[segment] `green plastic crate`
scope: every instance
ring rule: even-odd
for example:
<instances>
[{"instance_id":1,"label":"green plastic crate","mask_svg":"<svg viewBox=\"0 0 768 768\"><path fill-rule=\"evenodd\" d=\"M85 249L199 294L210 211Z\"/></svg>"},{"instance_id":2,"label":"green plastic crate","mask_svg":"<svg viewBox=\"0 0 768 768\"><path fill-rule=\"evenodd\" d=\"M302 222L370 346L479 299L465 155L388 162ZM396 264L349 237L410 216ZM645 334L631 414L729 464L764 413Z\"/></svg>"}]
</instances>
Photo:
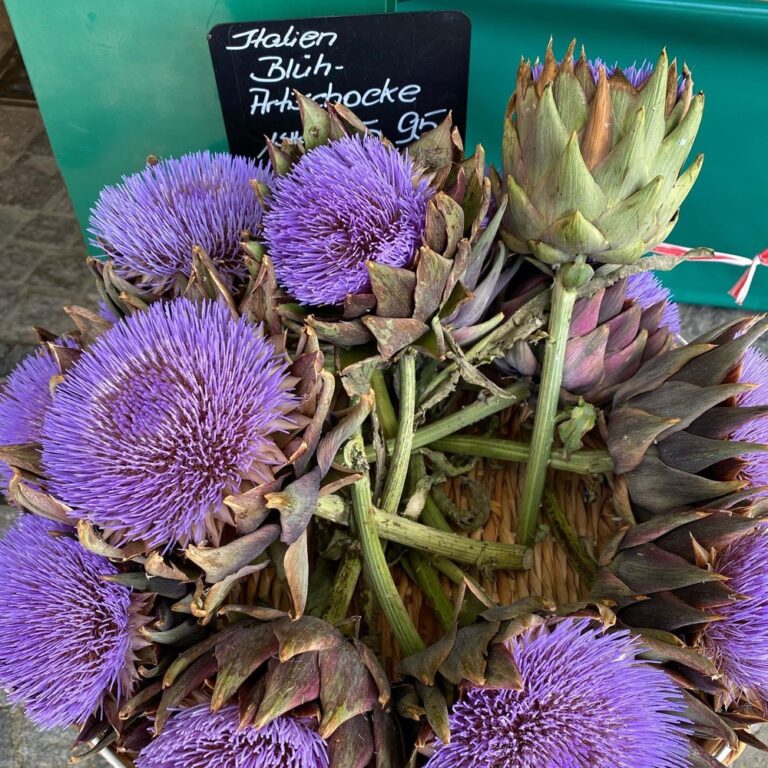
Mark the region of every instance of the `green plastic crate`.
<instances>
[{"instance_id":1,"label":"green plastic crate","mask_svg":"<svg viewBox=\"0 0 768 768\"><path fill-rule=\"evenodd\" d=\"M118 181L121 175L142 169L149 154L164 156L208 148L221 151L228 149L207 40L209 29L219 23L317 15L319 4L311 0L294 0L289 4L275 0L4 0L32 83L53 148L83 229L87 224L89 210L103 185ZM321 11L336 15L383 12L388 8L387 0L324 0Z\"/></svg>"},{"instance_id":2,"label":"green plastic crate","mask_svg":"<svg viewBox=\"0 0 768 768\"><path fill-rule=\"evenodd\" d=\"M473 23L467 144L483 143L493 163L498 160L503 115L521 57L543 56L549 36L553 36L557 55L562 55L573 36L586 46L587 55L628 64L656 58L662 46L692 69L695 89L706 92L705 117L693 152L704 152L706 158L700 178L682 208L680 222L669 239L680 245L702 245L750 257L768 247L768 7L768 2L706 0L461 0L400 0L396 9L405 12L440 9L465 11ZM709 264L683 264L663 278L679 301L736 306L727 292L744 268ZM768 310L768 267L760 267L744 307Z\"/></svg>"},{"instance_id":3,"label":"green plastic crate","mask_svg":"<svg viewBox=\"0 0 768 768\"><path fill-rule=\"evenodd\" d=\"M264 0L66 0L6 0L55 151L82 224L101 186L141 167L147 154L175 154L199 148L225 149L225 137L206 40L208 29L220 22L386 11L463 10L473 23L468 143L483 142L492 159L497 159L503 114L521 53L533 57L542 53L551 34L560 53L575 35L591 55L627 63L655 57L662 45L692 68L696 85L707 92L707 109L696 148L708 156L700 179L686 203L672 241L686 245L704 245L750 257L768 246L768 150L763 137L768 127L768 3L757 0L578 0L335 0L321 3L304 0L288 4ZM739 267L700 264L684 265L665 278L679 300L734 306L726 291L740 275ZM768 310L768 268L760 268L745 307Z\"/></svg>"}]
</instances>

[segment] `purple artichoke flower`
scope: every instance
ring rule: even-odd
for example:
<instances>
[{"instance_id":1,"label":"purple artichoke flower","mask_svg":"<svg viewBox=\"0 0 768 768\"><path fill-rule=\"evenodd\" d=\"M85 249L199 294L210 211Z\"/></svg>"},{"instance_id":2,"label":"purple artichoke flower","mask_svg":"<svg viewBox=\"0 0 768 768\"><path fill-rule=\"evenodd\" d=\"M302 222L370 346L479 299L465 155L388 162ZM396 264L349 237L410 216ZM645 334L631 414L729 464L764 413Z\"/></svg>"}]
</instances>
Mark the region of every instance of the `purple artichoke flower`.
<instances>
[{"instance_id":1,"label":"purple artichoke flower","mask_svg":"<svg viewBox=\"0 0 768 768\"><path fill-rule=\"evenodd\" d=\"M300 303L314 305L341 305L348 294L371 293L371 283L366 263L371 261L394 267L409 267L413 261L424 231L427 203L431 193L427 181L414 181L414 168L410 159L374 136L340 138L310 151L284 176L277 179L264 220L264 236L279 281Z\"/></svg>"},{"instance_id":2,"label":"purple artichoke flower","mask_svg":"<svg viewBox=\"0 0 768 768\"><path fill-rule=\"evenodd\" d=\"M718 619L707 624L700 637L700 644L707 655L714 660L736 693L741 690L755 691L765 707L768 707L768 529L762 527L741 537L718 554L713 565L715 571L728 579L727 584L732 593L744 597L717 607L715 611Z\"/></svg>"},{"instance_id":3,"label":"purple artichoke flower","mask_svg":"<svg viewBox=\"0 0 768 768\"><path fill-rule=\"evenodd\" d=\"M51 492L73 508L73 517L83 517L121 540L143 540L149 547L214 538L215 517L226 517L222 500L246 481L257 483L272 479L271 469L286 462L273 438L295 425L290 414L297 402L286 364L260 330L243 319L235 321L224 304L177 299L153 305L107 330L81 357L58 387L43 425L43 464Z\"/></svg>"},{"instance_id":4,"label":"purple artichoke flower","mask_svg":"<svg viewBox=\"0 0 768 768\"><path fill-rule=\"evenodd\" d=\"M179 711L170 719L160 735L142 750L136 762L137 768L251 768L328 768L327 743L310 727L309 722L287 717L279 717L262 728L249 727L239 729L238 706L234 704L212 713L207 703Z\"/></svg>"},{"instance_id":5,"label":"purple artichoke flower","mask_svg":"<svg viewBox=\"0 0 768 768\"><path fill-rule=\"evenodd\" d=\"M40 727L50 728L80 723L100 707L105 694L112 692L119 701L131 691L134 675L134 651L143 645L138 636L138 608L128 588L104 580L102 576L116 574L117 570L108 560L85 549L71 535L72 529L32 515L23 515L0 541L0 569L4 585L0 593L0 684L5 689L12 704L24 706L28 717Z\"/></svg>"},{"instance_id":6,"label":"purple artichoke flower","mask_svg":"<svg viewBox=\"0 0 768 768\"><path fill-rule=\"evenodd\" d=\"M522 690L472 688L454 705L450 721L452 742L439 748L428 763L428 768L478 768L482 766L504 766L508 768L679 768L687 764L688 747L683 695L666 673L637 658L642 646L625 631L607 633L587 620L566 620L552 628L542 627L531 630L506 643L522 677Z\"/></svg>"},{"instance_id":7,"label":"purple artichoke flower","mask_svg":"<svg viewBox=\"0 0 768 768\"><path fill-rule=\"evenodd\" d=\"M768 360L763 353L753 347L744 354L740 382L754 384L756 388L739 396L739 405L745 407L764 406L768 405ZM752 487L756 488L768 485L768 453L760 452L743 456L746 462L743 472ZM739 427L732 436L735 440L764 444L768 444L768 415L761 418L756 418Z\"/></svg>"},{"instance_id":8,"label":"purple artichoke flower","mask_svg":"<svg viewBox=\"0 0 768 768\"><path fill-rule=\"evenodd\" d=\"M667 328L670 332L679 335L681 330L679 306L672 300L671 293L652 272L647 271L627 277L626 286L626 298L635 301L645 310L663 302L663 311L659 325Z\"/></svg>"},{"instance_id":9,"label":"purple artichoke flower","mask_svg":"<svg viewBox=\"0 0 768 768\"><path fill-rule=\"evenodd\" d=\"M120 319L111 306L105 300L100 300L98 304L98 315L105 320L112 323L119 322Z\"/></svg>"},{"instance_id":10,"label":"purple artichoke flower","mask_svg":"<svg viewBox=\"0 0 768 768\"><path fill-rule=\"evenodd\" d=\"M652 73L654 69L654 63L644 60L639 66L636 61L621 69L616 61L613 65L607 64L602 58L598 57L588 61L589 68L595 83L597 83L600 66L605 68L606 76L611 79L620 70L633 87L638 89L645 83ZM534 81L538 79L543 69L543 64L538 62L532 66L532 74Z\"/></svg>"},{"instance_id":11,"label":"purple artichoke flower","mask_svg":"<svg viewBox=\"0 0 768 768\"><path fill-rule=\"evenodd\" d=\"M118 276L136 284L144 291L161 294L173 287L179 274L189 278L194 246L200 246L210 257L224 279L230 283L245 275L241 247L244 230L255 234L261 222L262 210L260 202L251 185L252 181L268 184L271 177L267 169L251 160L223 153L215 154L205 151L161 161L123 179L121 184L105 187L92 211L89 232L93 235L92 244L103 249L111 259Z\"/></svg>"},{"instance_id":12,"label":"purple artichoke flower","mask_svg":"<svg viewBox=\"0 0 768 768\"><path fill-rule=\"evenodd\" d=\"M49 349L42 347L21 361L8 377L0 395L0 445L17 445L40 442L43 420L46 412L52 401L50 382L52 377L60 374L59 366L54 356ZM0 462L0 474L7 484L12 472L6 463ZM56 343L76 349L77 343L72 339L63 336Z\"/></svg>"}]
</instances>

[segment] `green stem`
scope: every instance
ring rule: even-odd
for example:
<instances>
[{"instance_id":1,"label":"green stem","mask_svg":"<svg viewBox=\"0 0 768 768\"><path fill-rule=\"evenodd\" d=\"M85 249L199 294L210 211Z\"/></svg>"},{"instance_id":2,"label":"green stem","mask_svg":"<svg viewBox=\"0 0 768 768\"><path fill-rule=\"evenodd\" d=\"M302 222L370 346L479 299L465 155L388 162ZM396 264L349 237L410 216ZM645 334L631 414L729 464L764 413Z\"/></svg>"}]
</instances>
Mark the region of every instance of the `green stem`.
<instances>
[{"instance_id":1,"label":"green stem","mask_svg":"<svg viewBox=\"0 0 768 768\"><path fill-rule=\"evenodd\" d=\"M399 363L399 418L392 456L381 501L381 507L384 512L393 515L397 512L406 482L414 434L414 421L416 390L416 357L414 352L408 350L402 356Z\"/></svg>"},{"instance_id":2,"label":"green stem","mask_svg":"<svg viewBox=\"0 0 768 768\"><path fill-rule=\"evenodd\" d=\"M425 501L425 505L421 515L421 519L425 525L429 526L439 531L453 534L453 530L434 500L431 495L428 495Z\"/></svg>"},{"instance_id":3,"label":"green stem","mask_svg":"<svg viewBox=\"0 0 768 768\"><path fill-rule=\"evenodd\" d=\"M358 553L352 551L344 557L337 571L329 597L328 604L323 618L331 625L339 625L346 617L357 586L362 567L362 561Z\"/></svg>"},{"instance_id":4,"label":"green stem","mask_svg":"<svg viewBox=\"0 0 768 768\"><path fill-rule=\"evenodd\" d=\"M406 559L406 565L413 578L419 586L427 601L444 629L449 629L453 624L453 607L443 588L436 570L425 556L417 552L411 552Z\"/></svg>"},{"instance_id":5,"label":"green stem","mask_svg":"<svg viewBox=\"0 0 768 768\"><path fill-rule=\"evenodd\" d=\"M584 546L571 522L560 506L554 493L550 488L545 488L544 493L544 508L553 530L554 534L575 570L591 584L597 572L598 564L596 560L587 550Z\"/></svg>"},{"instance_id":6,"label":"green stem","mask_svg":"<svg viewBox=\"0 0 768 768\"><path fill-rule=\"evenodd\" d=\"M382 370L376 369L371 378L371 386L375 395L375 407L385 438L388 439L394 438L398 430L398 423L396 414L389 393L385 378Z\"/></svg>"},{"instance_id":7,"label":"green stem","mask_svg":"<svg viewBox=\"0 0 768 768\"><path fill-rule=\"evenodd\" d=\"M443 557L432 557L431 562L435 568L455 584L460 584L464 582L466 575L462 569L453 562Z\"/></svg>"},{"instance_id":8,"label":"green stem","mask_svg":"<svg viewBox=\"0 0 768 768\"><path fill-rule=\"evenodd\" d=\"M367 525L381 538L435 555L446 557L457 562L494 570L525 570L533 566L532 551L520 545L480 541L450 533L399 516L389 515L372 507L365 516ZM319 499L314 515L341 525L349 525L349 518L342 501L338 497L326 496ZM357 487L364 479L353 485L353 508L365 503L366 497L355 499L361 493ZM355 520L360 513L354 508ZM368 556L364 548L363 555L367 562ZM370 499L370 487L368 483L367 496ZM431 507L428 502L425 512ZM422 513L422 519L429 519Z\"/></svg>"},{"instance_id":9,"label":"green stem","mask_svg":"<svg viewBox=\"0 0 768 768\"><path fill-rule=\"evenodd\" d=\"M433 358L428 358L422 365L419 382L417 388L417 400L419 403L423 401L422 395L425 390L431 387L431 383L438 373L438 369L439 363L437 359Z\"/></svg>"},{"instance_id":10,"label":"green stem","mask_svg":"<svg viewBox=\"0 0 768 768\"><path fill-rule=\"evenodd\" d=\"M444 629L448 629L452 626L454 615L453 606L442 585L439 574L434 564L434 557L430 558L412 550L405 560L405 564L411 578L417 582L436 616ZM411 495L417 493L420 483L426 474L426 468L423 456L419 454L411 455L408 471L408 490Z\"/></svg>"},{"instance_id":11,"label":"green stem","mask_svg":"<svg viewBox=\"0 0 768 768\"><path fill-rule=\"evenodd\" d=\"M357 535L361 545L365 569L377 599L405 656L409 656L424 649L424 645L403 604L391 575L379 537L378 527L373 506L369 476L366 471L364 476L351 487L353 512ZM345 447L345 459L351 468L357 470L364 466L364 444L359 431Z\"/></svg>"},{"instance_id":12,"label":"green stem","mask_svg":"<svg viewBox=\"0 0 768 768\"><path fill-rule=\"evenodd\" d=\"M528 443L474 436L456 435L434 441L429 447L439 452L492 459L517 463L526 463L530 461L531 447ZM575 452L568 457L564 451L556 450L551 453L549 466L553 469L582 475L605 474L612 472L613 462L609 453L604 450L586 450Z\"/></svg>"},{"instance_id":13,"label":"green stem","mask_svg":"<svg viewBox=\"0 0 768 768\"><path fill-rule=\"evenodd\" d=\"M529 392L528 386L523 382L517 382L506 390L505 396L497 395L491 395L484 399L478 400L471 404L442 419L414 432L412 442L411 449L415 450L426 446L463 429L501 411L528 396ZM370 462L374 462L376 458L375 451L371 445L365 448L365 458ZM395 440L387 440L387 451L391 454L395 449Z\"/></svg>"},{"instance_id":14,"label":"green stem","mask_svg":"<svg viewBox=\"0 0 768 768\"><path fill-rule=\"evenodd\" d=\"M566 347L572 314L578 291L573 279L580 270L590 269L579 263L562 266L558 271L552 291L552 301L545 350L531 442L529 462L518 512L518 522L517 539L519 543L530 546L534 541L538 524L538 515L548 467L553 439L564 366Z\"/></svg>"}]
</instances>

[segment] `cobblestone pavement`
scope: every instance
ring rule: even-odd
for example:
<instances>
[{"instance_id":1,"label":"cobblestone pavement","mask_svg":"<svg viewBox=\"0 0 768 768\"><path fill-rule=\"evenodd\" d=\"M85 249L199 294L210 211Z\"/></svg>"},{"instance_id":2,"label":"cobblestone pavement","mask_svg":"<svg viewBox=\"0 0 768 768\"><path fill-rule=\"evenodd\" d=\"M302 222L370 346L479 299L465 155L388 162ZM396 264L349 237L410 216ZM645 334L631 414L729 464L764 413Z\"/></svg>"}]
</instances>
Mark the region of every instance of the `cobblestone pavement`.
<instances>
[{"instance_id":1,"label":"cobblestone pavement","mask_svg":"<svg viewBox=\"0 0 768 768\"><path fill-rule=\"evenodd\" d=\"M85 247L62 180L58 173L39 115L34 108L0 106L0 275L4 289L0 295L0 376L5 376L32 347L36 338L32 326L39 325L59 332L70 327L61 307L70 303L96 308L96 294L83 262ZM62 768L66 766L71 733L60 731L41 733L30 726L19 711L11 711L4 698L0 698L0 768ZM683 306L684 336L692 338L700 332L735 315L733 311ZM768 768L768 757L750 750L738 763L738 768ZM6 507L0 507L0 531L9 525L13 512ZM106 762L97 757L83 763L88 768L105 768Z\"/></svg>"}]
</instances>

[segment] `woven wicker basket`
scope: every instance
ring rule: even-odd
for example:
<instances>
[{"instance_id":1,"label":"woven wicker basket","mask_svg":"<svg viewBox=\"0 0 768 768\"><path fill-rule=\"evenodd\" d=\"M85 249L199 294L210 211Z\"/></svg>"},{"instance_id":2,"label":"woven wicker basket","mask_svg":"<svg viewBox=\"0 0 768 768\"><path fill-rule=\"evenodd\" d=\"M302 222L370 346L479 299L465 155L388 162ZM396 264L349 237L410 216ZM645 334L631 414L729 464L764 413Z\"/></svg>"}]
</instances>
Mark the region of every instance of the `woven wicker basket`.
<instances>
[{"instance_id":1,"label":"woven wicker basket","mask_svg":"<svg viewBox=\"0 0 768 768\"><path fill-rule=\"evenodd\" d=\"M534 567L524 571L496 571L492 573L473 572L485 592L496 602L503 605L528 596L545 597L559 605L574 603L587 597L590 587L585 578L575 569L555 536L547 535L534 545ZM553 471L547 479L561 509L566 512L582 544L589 553L597 557L602 548L623 524L614 512L611 489L599 478ZM522 491L526 468L520 464L480 459L465 477L482 483L489 491L491 512L486 524L479 530L467 535L474 539L512 544L516 543L517 507ZM443 632L418 586L397 566L393 573L401 595L417 628L427 644L435 642ZM495 437L516 440L527 439L530 425L525 407L514 407L502 413ZM455 477L445 484L445 492L461 511L468 509L470 502L464 477ZM379 627L382 639L382 655L398 662L399 652L383 618ZM455 586L445 578L443 584L449 595L454 596Z\"/></svg>"},{"instance_id":2,"label":"woven wicker basket","mask_svg":"<svg viewBox=\"0 0 768 768\"><path fill-rule=\"evenodd\" d=\"M572 564L556 535L545 535L534 545L534 567L525 571L469 572L493 600L505 604L529 596L544 596L560 606L588 598L590 583ZM567 515L582 546L597 560L604 546L626 523L614 510L612 490L604 478L552 471L547 481L560 507ZM479 540L515 544L516 512L526 471L524 465L480 459L464 477L482 483L490 492L490 516L483 527L467 535ZM236 587L229 597L230 602L251 604L261 602L286 611L290 610L290 597L274 568L268 567ZM394 564L392 572L400 594L424 641L429 644L440 638L443 630L420 589L399 565ZM509 409L500 415L495 437L527 441L530 427L529 413L523 406ZM377 630L380 643L379 650L389 672L393 674L400 659L399 648L382 613ZM443 490L459 509L467 509L469 505L466 481L459 477L447 481ZM727 766L732 765L743 751L743 747L737 751L720 741L711 741L702 745L707 752ZM131 763L105 749L104 756L110 764L119 768L131 768ZM456 586L444 578L442 584L448 596L454 598ZM356 604L352 605L353 612L361 607Z\"/></svg>"}]
</instances>

